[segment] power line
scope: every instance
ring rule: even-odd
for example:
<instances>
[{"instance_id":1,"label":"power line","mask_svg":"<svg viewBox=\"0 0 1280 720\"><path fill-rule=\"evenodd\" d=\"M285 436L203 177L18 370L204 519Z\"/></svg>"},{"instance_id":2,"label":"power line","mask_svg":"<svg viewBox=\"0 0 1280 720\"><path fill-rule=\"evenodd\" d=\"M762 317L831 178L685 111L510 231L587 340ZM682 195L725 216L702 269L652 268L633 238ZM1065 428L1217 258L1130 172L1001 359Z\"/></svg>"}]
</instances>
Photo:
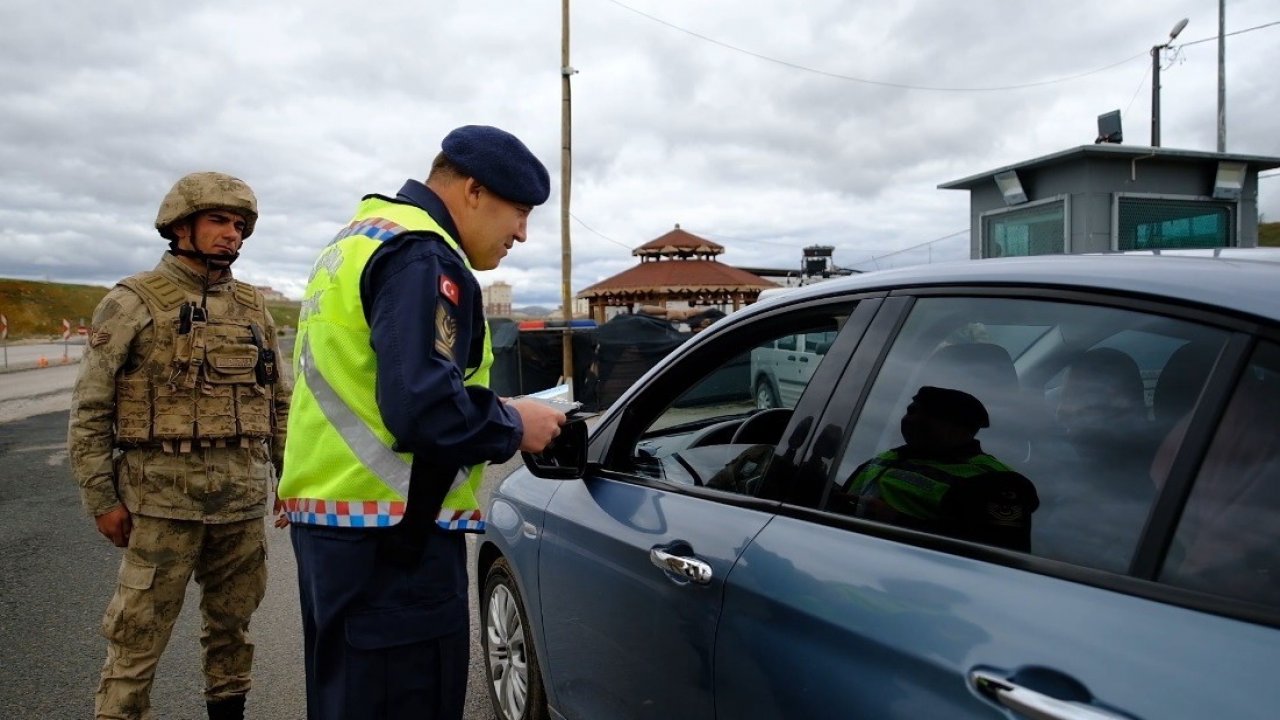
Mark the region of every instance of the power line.
<instances>
[{"instance_id":1,"label":"power line","mask_svg":"<svg viewBox=\"0 0 1280 720\"><path fill-rule=\"evenodd\" d=\"M1143 76L1130 101L1126 107L1122 117L1127 117L1132 105L1143 88L1151 71L1150 65L1146 65L1144 69Z\"/></svg>"},{"instance_id":2,"label":"power line","mask_svg":"<svg viewBox=\"0 0 1280 720\"><path fill-rule=\"evenodd\" d=\"M901 89L943 92L994 92L1038 87L1071 81L1106 71L1148 55L1146 51L1096 69L1065 77L1011 85L983 87L950 87L915 85L870 79L830 72L771 57L724 42L671 23L627 5L617 0L607 0L611 3L659 24L718 46L786 67L841 80L869 85Z\"/></svg>"},{"instance_id":3,"label":"power line","mask_svg":"<svg viewBox=\"0 0 1280 720\"><path fill-rule=\"evenodd\" d=\"M631 247L604 234L596 230L571 213L570 214L571 218L592 233L603 239L613 243L630 251L633 249Z\"/></svg>"},{"instance_id":4,"label":"power line","mask_svg":"<svg viewBox=\"0 0 1280 720\"><path fill-rule=\"evenodd\" d=\"M878 265L878 260L887 258L914 250L937 243L941 241L962 235L970 232L969 228L964 229L927 241L881 255L871 257L861 263L870 262L874 262Z\"/></svg>"},{"instance_id":5,"label":"power line","mask_svg":"<svg viewBox=\"0 0 1280 720\"><path fill-rule=\"evenodd\" d=\"M1261 29L1277 25L1280 25L1280 21L1275 21L1224 34L1223 37L1228 37ZM1219 36L1215 35L1212 36L1181 44L1176 47L1184 47L1217 40Z\"/></svg>"},{"instance_id":6,"label":"power line","mask_svg":"<svg viewBox=\"0 0 1280 720\"><path fill-rule=\"evenodd\" d=\"M1259 180L1272 178L1275 177L1280 177L1280 171L1274 172L1265 174L1261 174L1261 173L1257 176Z\"/></svg>"}]
</instances>

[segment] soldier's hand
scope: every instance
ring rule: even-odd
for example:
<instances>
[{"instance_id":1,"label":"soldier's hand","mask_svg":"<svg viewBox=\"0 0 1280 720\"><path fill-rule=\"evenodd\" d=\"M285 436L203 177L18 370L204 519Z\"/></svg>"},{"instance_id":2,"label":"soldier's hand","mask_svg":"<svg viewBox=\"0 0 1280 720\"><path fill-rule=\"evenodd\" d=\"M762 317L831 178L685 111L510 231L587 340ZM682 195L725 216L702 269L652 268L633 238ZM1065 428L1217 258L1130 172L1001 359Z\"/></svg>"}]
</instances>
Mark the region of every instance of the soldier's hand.
<instances>
[{"instance_id":1,"label":"soldier's hand","mask_svg":"<svg viewBox=\"0 0 1280 720\"><path fill-rule=\"evenodd\" d=\"M520 450L535 453L542 452L560 433L561 426L566 422L565 414L542 402L532 399L517 399L506 403L520 415L524 430Z\"/></svg>"},{"instance_id":2,"label":"soldier's hand","mask_svg":"<svg viewBox=\"0 0 1280 720\"><path fill-rule=\"evenodd\" d=\"M132 528L131 515L125 506L121 504L112 510L95 518L98 531L118 547L127 547Z\"/></svg>"}]
</instances>

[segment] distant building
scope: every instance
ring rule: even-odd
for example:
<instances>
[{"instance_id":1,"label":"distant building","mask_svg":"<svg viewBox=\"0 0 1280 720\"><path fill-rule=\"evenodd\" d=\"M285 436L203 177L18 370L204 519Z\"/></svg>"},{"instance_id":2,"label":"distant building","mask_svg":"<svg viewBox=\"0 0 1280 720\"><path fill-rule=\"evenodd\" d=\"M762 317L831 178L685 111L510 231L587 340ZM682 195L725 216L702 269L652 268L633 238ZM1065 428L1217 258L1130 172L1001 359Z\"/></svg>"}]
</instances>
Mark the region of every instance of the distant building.
<instances>
[{"instance_id":1,"label":"distant building","mask_svg":"<svg viewBox=\"0 0 1280 720\"><path fill-rule=\"evenodd\" d=\"M259 290L267 301L276 302L286 302L290 299L281 292L274 289L269 286L258 286Z\"/></svg>"},{"instance_id":2,"label":"distant building","mask_svg":"<svg viewBox=\"0 0 1280 720\"><path fill-rule=\"evenodd\" d=\"M512 317L512 285L502 281L496 281L482 289L482 293L485 316L490 317Z\"/></svg>"},{"instance_id":3,"label":"distant building","mask_svg":"<svg viewBox=\"0 0 1280 720\"><path fill-rule=\"evenodd\" d=\"M1070 149L944 183L939 188L970 191L971 258L1165 249L1251 247L1258 245L1258 172L1280 167L1280 157L1208 152L1104 143Z\"/></svg>"},{"instance_id":4,"label":"distant building","mask_svg":"<svg viewBox=\"0 0 1280 720\"><path fill-rule=\"evenodd\" d=\"M754 302L761 291L778 285L746 270L719 262L716 257L726 250L723 246L685 231L677 223L673 230L633 250L632 255L640 258L640 264L581 290L576 296L589 302L592 318L601 323L620 313L630 312L644 306L672 309L715 308L728 312Z\"/></svg>"},{"instance_id":5,"label":"distant building","mask_svg":"<svg viewBox=\"0 0 1280 720\"><path fill-rule=\"evenodd\" d=\"M771 281L784 288L806 285L834 277L851 275L862 271L839 267L835 264L833 254L836 247L828 245L813 245L803 248L800 265L789 269L777 268L739 267L741 269Z\"/></svg>"}]
</instances>

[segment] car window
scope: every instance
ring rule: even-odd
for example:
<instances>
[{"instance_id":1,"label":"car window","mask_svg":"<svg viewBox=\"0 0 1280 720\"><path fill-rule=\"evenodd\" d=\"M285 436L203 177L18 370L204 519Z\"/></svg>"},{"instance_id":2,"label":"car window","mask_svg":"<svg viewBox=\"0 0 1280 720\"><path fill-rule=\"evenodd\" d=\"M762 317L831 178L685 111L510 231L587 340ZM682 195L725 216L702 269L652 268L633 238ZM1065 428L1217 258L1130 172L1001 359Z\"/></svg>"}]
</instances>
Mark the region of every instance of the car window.
<instances>
[{"instance_id":1,"label":"car window","mask_svg":"<svg viewBox=\"0 0 1280 720\"><path fill-rule=\"evenodd\" d=\"M1276 443L1280 430L1280 346L1265 342L1258 348L1233 396L1200 469L1159 578L1162 582L1275 607L1280 606L1280 448ZM1181 438L1181 424L1170 437L1171 445ZM1170 453L1172 448L1161 448L1162 455Z\"/></svg>"},{"instance_id":2,"label":"car window","mask_svg":"<svg viewBox=\"0 0 1280 720\"><path fill-rule=\"evenodd\" d=\"M1194 406L1227 335L1220 331L1162 316L1081 304L1006 298L925 298L918 300L888 352L847 441L827 495L827 509L862 518L1013 549L1114 572L1126 572L1163 475L1152 476L1156 452L1168 433ZM1143 370L1149 371L1154 401L1148 400ZM994 340L997 335L1011 343L1016 353Z\"/></svg>"},{"instance_id":3,"label":"car window","mask_svg":"<svg viewBox=\"0 0 1280 720\"><path fill-rule=\"evenodd\" d=\"M666 393L670 400L646 398L655 410L631 451L611 469L678 485L702 486L737 493L754 494L800 396L804 393L852 307L848 302L827 310L803 309L794 317L771 317L715 338L702 352L668 368L669 377L676 378L676 385L650 389Z\"/></svg>"}]
</instances>

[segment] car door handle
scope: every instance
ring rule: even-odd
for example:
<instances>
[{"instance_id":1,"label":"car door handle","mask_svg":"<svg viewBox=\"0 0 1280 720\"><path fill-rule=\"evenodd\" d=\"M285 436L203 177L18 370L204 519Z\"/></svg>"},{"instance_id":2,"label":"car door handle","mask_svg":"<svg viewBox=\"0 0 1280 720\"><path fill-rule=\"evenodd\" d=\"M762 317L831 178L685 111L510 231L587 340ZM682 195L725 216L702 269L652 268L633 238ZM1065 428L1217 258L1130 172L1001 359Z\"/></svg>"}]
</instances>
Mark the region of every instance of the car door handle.
<instances>
[{"instance_id":1,"label":"car door handle","mask_svg":"<svg viewBox=\"0 0 1280 720\"><path fill-rule=\"evenodd\" d=\"M1127 717L1086 704L1060 700L1018 685L991 672L975 670L970 672L969 681L979 693L1020 715L1035 720L1131 720Z\"/></svg>"},{"instance_id":2,"label":"car door handle","mask_svg":"<svg viewBox=\"0 0 1280 720\"><path fill-rule=\"evenodd\" d=\"M656 547L651 549L650 554L652 563L662 570L674 573L691 581L698 584L708 584L712 578L712 570L709 564L697 559L669 553Z\"/></svg>"}]
</instances>

